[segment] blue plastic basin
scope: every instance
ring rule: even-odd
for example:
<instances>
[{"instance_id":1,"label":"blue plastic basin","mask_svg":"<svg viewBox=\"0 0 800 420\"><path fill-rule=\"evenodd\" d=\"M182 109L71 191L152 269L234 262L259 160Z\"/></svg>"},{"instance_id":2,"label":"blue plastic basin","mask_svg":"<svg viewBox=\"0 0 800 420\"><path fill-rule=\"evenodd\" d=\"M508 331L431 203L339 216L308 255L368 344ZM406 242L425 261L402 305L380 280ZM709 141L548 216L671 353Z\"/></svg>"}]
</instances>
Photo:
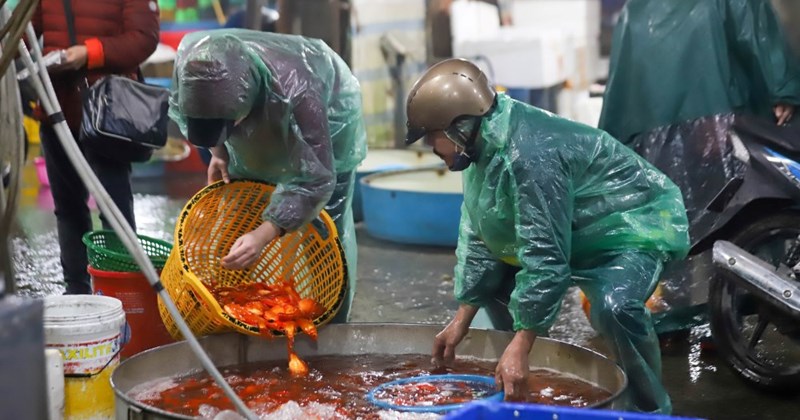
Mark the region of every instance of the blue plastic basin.
<instances>
[{"instance_id":1,"label":"blue plastic basin","mask_svg":"<svg viewBox=\"0 0 800 420\"><path fill-rule=\"evenodd\" d=\"M649 414L580 408L562 407L532 404L486 402L477 402L467 406L461 410L452 412L446 416L444 420L484 420L505 419L550 420L556 419L561 420L675 420L679 419L690 420L702 420L695 419Z\"/></svg>"},{"instance_id":2,"label":"blue plastic basin","mask_svg":"<svg viewBox=\"0 0 800 420\"><path fill-rule=\"evenodd\" d=\"M145 83L151 85L157 86L169 89L171 87L172 79L173 78L145 78Z\"/></svg>"},{"instance_id":3,"label":"blue plastic basin","mask_svg":"<svg viewBox=\"0 0 800 420\"><path fill-rule=\"evenodd\" d=\"M400 385L426 383L458 382L465 383L472 383L480 385L489 386L493 389L495 388L495 381L493 377L474 375L447 374L443 375L432 375L403 378L382 384L370 391L367 395L366 399L371 403L383 409L408 412L423 413L443 413L460 409L470 403L460 403L445 405L420 405L414 406L396 405L389 401L382 400L378 398L381 391L394 386ZM493 393L478 401L494 401L498 402L503 400L504 396L503 392L494 390Z\"/></svg>"},{"instance_id":4,"label":"blue plastic basin","mask_svg":"<svg viewBox=\"0 0 800 420\"><path fill-rule=\"evenodd\" d=\"M353 205L354 222L359 222L363 220L363 200L361 194L360 182L363 178L374 174L391 170L412 169L441 165L442 161L434 154L430 152L426 152L410 150L386 149L377 149L369 151L366 158L357 169L356 180L356 186L354 190Z\"/></svg>"},{"instance_id":5,"label":"blue plastic basin","mask_svg":"<svg viewBox=\"0 0 800 420\"><path fill-rule=\"evenodd\" d=\"M457 243L463 194L460 172L449 172L444 166L437 169L430 168L383 172L368 176L361 180L361 190L363 201L364 217L367 233L377 238L397 243L455 247Z\"/></svg>"}]
</instances>

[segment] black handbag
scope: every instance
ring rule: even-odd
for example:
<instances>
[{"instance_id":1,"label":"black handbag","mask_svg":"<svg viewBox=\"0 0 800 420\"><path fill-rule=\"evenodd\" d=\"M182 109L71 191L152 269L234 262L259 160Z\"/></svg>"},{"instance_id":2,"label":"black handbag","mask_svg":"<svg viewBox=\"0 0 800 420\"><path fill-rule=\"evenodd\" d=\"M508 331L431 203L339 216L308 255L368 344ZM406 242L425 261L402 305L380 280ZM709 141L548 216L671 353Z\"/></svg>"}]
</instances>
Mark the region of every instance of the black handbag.
<instances>
[{"instance_id":1,"label":"black handbag","mask_svg":"<svg viewBox=\"0 0 800 420\"><path fill-rule=\"evenodd\" d=\"M86 86L83 90L82 119L79 136L79 142L92 152L108 159L124 162L143 162L149 160L155 150L165 146L167 141L168 108L169 90L161 87L148 85L122 76L109 75L100 79L91 86ZM71 6L70 0L63 0L70 40L73 45L78 45L74 28L74 17Z\"/></svg>"}]
</instances>

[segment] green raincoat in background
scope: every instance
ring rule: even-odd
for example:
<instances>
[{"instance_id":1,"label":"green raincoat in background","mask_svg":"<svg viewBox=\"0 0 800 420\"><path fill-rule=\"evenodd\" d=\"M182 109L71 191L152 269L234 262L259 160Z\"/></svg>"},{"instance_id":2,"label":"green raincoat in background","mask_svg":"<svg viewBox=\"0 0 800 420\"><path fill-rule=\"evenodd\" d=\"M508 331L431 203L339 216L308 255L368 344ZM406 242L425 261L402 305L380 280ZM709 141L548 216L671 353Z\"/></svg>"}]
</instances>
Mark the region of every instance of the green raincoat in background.
<instances>
[{"instance_id":1,"label":"green raincoat in background","mask_svg":"<svg viewBox=\"0 0 800 420\"><path fill-rule=\"evenodd\" d=\"M629 0L621 13L613 38L609 78L599 127L626 144L636 135L661 127L716 114L743 112L770 117L774 105L780 103L800 105L800 67L789 47L769 0Z\"/></svg>"},{"instance_id":2,"label":"green raincoat in background","mask_svg":"<svg viewBox=\"0 0 800 420\"><path fill-rule=\"evenodd\" d=\"M360 85L342 59L320 40L254 31L233 29L197 32L187 35L179 46L169 112L171 117L187 135L186 118L214 118L241 121L233 130L225 144L230 156L229 171L232 177L257 179L278 185L263 218L288 231L294 230L314 219L324 207L335 221L349 268L349 291L347 300L334 321L346 321L356 284L356 240L351 206L356 168L366 155L366 134L361 111Z\"/></svg>"},{"instance_id":3,"label":"green raincoat in background","mask_svg":"<svg viewBox=\"0 0 800 420\"><path fill-rule=\"evenodd\" d=\"M544 335L555 320L567 289L575 283L582 288L592 304L592 322L596 329L611 340L611 346L631 381L635 407L642 411L670 412L671 408L668 397L660 382L660 361L658 341L644 303L656 285L664 261L684 258L689 246L686 215L679 190L670 180L629 149L604 132L566 120L498 93L496 108L482 120L475 162L464 171L464 199L455 273L455 293L458 301L475 306L489 306L505 290L511 290L507 305L513 319L513 330L530 329Z\"/></svg>"}]
</instances>

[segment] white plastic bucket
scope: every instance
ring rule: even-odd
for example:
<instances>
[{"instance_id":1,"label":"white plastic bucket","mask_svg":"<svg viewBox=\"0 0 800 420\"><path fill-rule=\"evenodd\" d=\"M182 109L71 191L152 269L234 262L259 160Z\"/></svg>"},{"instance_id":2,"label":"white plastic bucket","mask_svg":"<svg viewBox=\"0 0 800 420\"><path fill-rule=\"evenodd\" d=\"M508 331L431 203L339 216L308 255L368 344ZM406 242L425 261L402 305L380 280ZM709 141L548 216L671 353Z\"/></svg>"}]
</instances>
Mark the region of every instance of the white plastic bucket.
<instances>
[{"instance_id":1,"label":"white plastic bucket","mask_svg":"<svg viewBox=\"0 0 800 420\"><path fill-rule=\"evenodd\" d=\"M64 395L65 393L64 416L65 420L79 420L112 419L114 415L114 396L110 381L111 374L119 362L119 351L124 342L126 327L125 315L121 301L111 297L88 295L48 296L44 301L44 326L46 347L59 350L62 354L65 379Z\"/></svg>"},{"instance_id":2,"label":"white plastic bucket","mask_svg":"<svg viewBox=\"0 0 800 420\"><path fill-rule=\"evenodd\" d=\"M62 420L64 415L64 391L65 381L63 367L63 359L60 351L52 348L45 349L46 370L48 391L48 400L50 420Z\"/></svg>"}]
</instances>

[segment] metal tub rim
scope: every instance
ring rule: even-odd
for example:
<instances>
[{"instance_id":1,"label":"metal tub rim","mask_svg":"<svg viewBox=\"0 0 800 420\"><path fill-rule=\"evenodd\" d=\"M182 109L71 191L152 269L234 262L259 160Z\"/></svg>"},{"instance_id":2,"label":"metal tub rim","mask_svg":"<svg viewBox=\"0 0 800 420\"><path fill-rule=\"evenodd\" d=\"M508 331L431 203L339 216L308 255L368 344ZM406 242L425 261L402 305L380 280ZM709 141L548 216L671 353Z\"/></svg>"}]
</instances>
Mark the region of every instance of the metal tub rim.
<instances>
[{"instance_id":1,"label":"metal tub rim","mask_svg":"<svg viewBox=\"0 0 800 420\"><path fill-rule=\"evenodd\" d=\"M127 394L136 386L155 380L202 370L185 341L181 341L144 351L122 362L115 370L110 379L117 403L117 414L125 411L136 413L143 418L154 415L158 418L179 419L191 419L196 418L162 410L158 408L141 403ZM616 378L619 383L617 389L612 391L595 382L594 384L609 391L611 395L606 399L587 406L586 408L610 407L628 387L627 377L618 364L607 357L593 350L559 340L543 337L538 337L531 353L531 359L538 357L535 353L537 345L565 349L591 359L594 364L602 365L616 373ZM224 346L220 345L236 339L239 344L238 358L249 358L249 352L258 350L255 346L270 346L279 348L278 353L286 352L282 341L276 345L268 344L277 342L233 333L207 336L199 339L202 347L207 350L214 364L222 367L242 363L249 363L275 359L273 358L259 358L231 363L220 361L221 357L218 353ZM187 369L177 368L178 372L168 373L158 373L147 379L121 389L121 375L137 372L136 364L157 354L172 351L177 352L182 349L186 358L194 362L194 366ZM442 329L444 325L433 324L383 323L365 323L333 324L320 329L320 339L325 334L337 336L336 330L344 329L352 335L381 328L408 329L425 333L431 343L434 335ZM298 336L297 351L301 356L330 355L340 354L349 356L360 353L337 353L342 349L326 352L323 346L318 347L305 336ZM514 333L488 329L471 329L464 341L468 343L472 336L479 335L478 339L489 340L495 345L498 339L510 341ZM532 367L551 368L592 383L592 379L570 372L565 372L554 367L531 363ZM464 354L464 343L458 347L460 356L475 357L470 354ZM401 352L388 354L403 354L420 353L416 350L412 352ZM497 358L484 358L491 360L499 360L499 353ZM368 353L379 353L379 351L364 351ZM421 353L428 353L428 348ZM317 354L315 348L321 350Z\"/></svg>"}]
</instances>

